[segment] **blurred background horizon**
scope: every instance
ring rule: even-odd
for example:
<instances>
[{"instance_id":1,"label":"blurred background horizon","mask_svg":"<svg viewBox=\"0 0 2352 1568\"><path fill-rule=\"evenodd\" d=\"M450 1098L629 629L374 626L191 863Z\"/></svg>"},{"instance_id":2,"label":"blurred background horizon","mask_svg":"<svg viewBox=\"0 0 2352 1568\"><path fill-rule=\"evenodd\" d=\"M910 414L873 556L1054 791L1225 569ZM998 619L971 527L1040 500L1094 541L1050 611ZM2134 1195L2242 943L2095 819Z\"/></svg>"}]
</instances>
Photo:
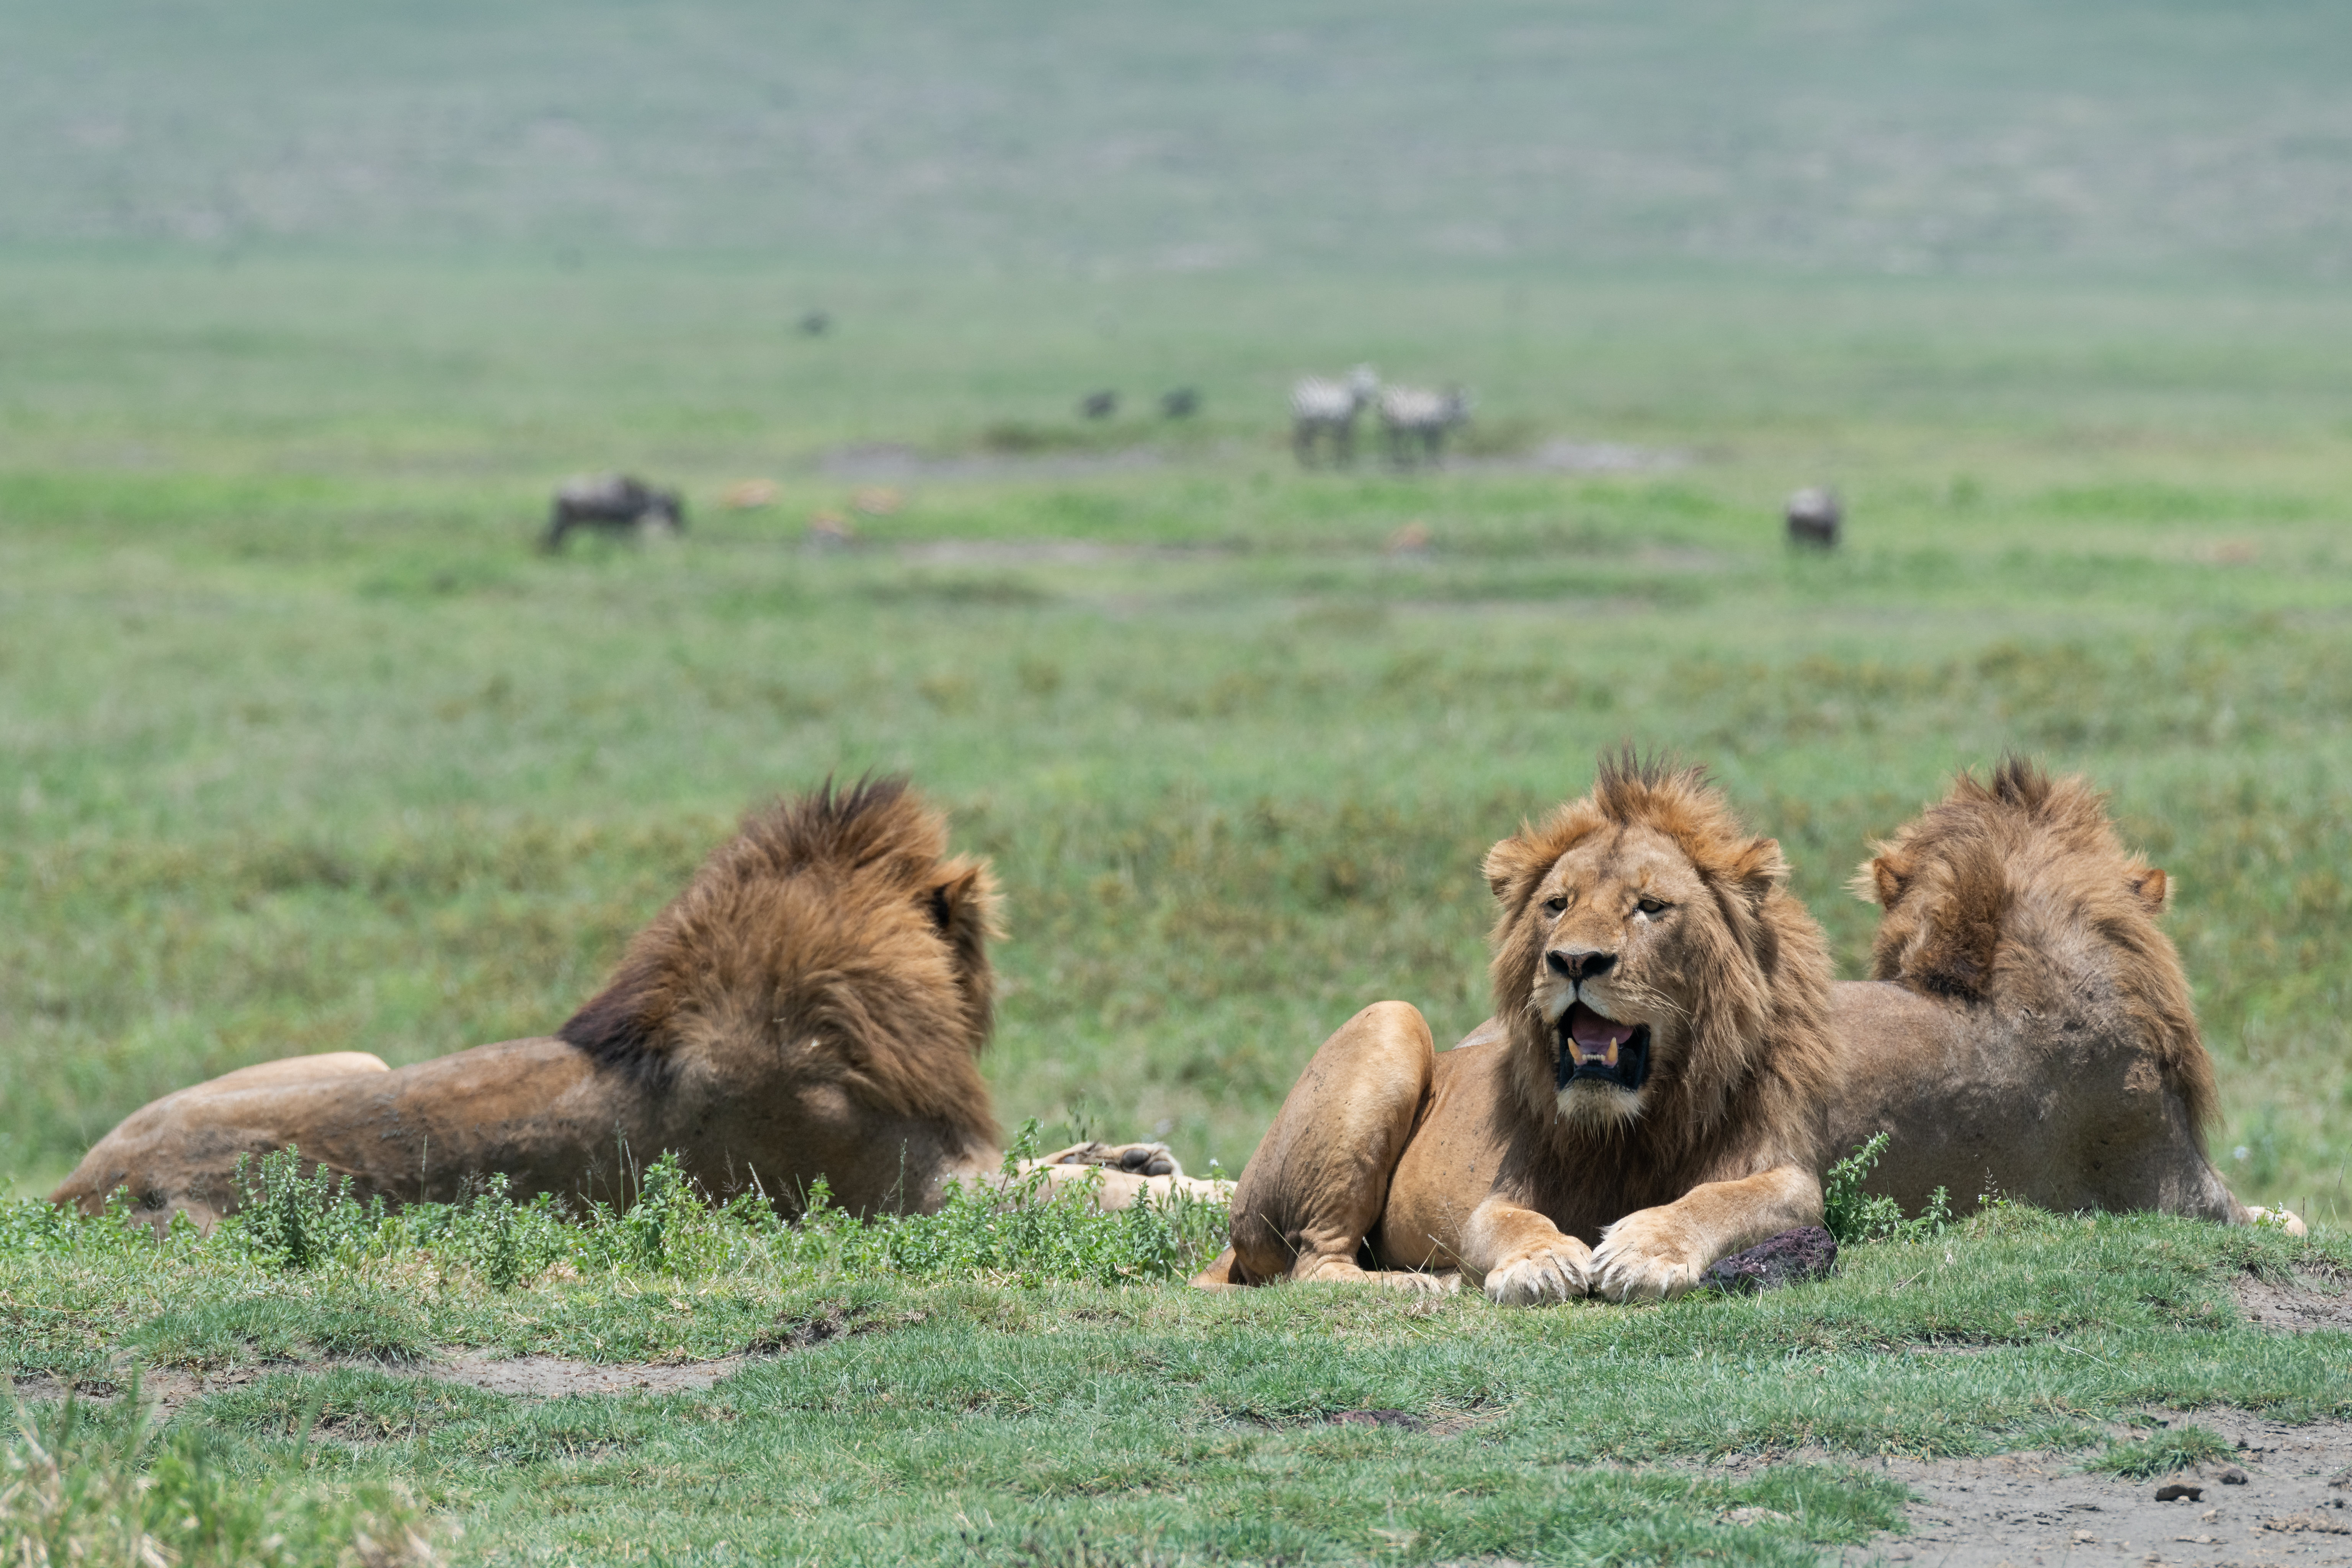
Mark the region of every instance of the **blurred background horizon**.
<instances>
[{"instance_id":1,"label":"blurred background horizon","mask_svg":"<svg viewBox=\"0 0 2352 1568\"><path fill-rule=\"evenodd\" d=\"M583 265L614 254L740 256L797 263L1127 275L1308 266L1430 270L1467 264L2152 279L2341 280L2352 260L2352 37L2328 5L2286 0L2252 5L1824 0L1763 9L1727 3L1234 5L907 4L771 7L728 0L477 6L414 1L353 11L269 0L108 0L80 7L10 5L0 80L0 246L166 247L227 258L256 249L446 257L485 250Z\"/></svg>"}]
</instances>

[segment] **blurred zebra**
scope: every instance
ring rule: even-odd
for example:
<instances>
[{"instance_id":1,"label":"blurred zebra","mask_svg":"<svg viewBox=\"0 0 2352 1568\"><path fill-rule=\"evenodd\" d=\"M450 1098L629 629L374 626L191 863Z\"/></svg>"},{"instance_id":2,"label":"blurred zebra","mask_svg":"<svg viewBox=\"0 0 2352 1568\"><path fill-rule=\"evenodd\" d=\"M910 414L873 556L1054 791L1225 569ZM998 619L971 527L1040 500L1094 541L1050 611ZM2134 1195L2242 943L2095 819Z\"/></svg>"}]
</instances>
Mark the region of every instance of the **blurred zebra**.
<instances>
[{"instance_id":1,"label":"blurred zebra","mask_svg":"<svg viewBox=\"0 0 2352 1568\"><path fill-rule=\"evenodd\" d=\"M1446 432L1467 422L1471 403L1468 394L1455 386L1442 394L1413 387L1391 386L1380 393L1379 407L1389 458L1398 468L1409 468L1424 461L1433 466L1440 462Z\"/></svg>"},{"instance_id":2,"label":"blurred zebra","mask_svg":"<svg viewBox=\"0 0 2352 1568\"><path fill-rule=\"evenodd\" d=\"M1360 411L1379 395L1380 385L1377 374L1370 365L1358 365L1343 382L1310 376L1297 381L1290 397L1294 421L1294 448L1301 466L1313 467L1318 441L1328 441L1335 466L1343 466L1352 461L1355 422Z\"/></svg>"}]
</instances>

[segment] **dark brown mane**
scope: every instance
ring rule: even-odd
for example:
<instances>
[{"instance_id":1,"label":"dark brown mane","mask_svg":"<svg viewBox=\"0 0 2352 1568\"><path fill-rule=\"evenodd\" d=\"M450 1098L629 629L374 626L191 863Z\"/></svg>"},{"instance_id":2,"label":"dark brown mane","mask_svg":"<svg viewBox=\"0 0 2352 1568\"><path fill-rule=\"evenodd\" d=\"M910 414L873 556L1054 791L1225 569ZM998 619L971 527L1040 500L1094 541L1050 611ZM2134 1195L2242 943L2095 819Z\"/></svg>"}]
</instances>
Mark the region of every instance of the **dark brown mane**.
<instances>
[{"instance_id":1,"label":"dark brown mane","mask_svg":"<svg viewBox=\"0 0 2352 1568\"><path fill-rule=\"evenodd\" d=\"M898 776L866 777L845 788L825 785L747 816L738 835L713 851L685 889L632 941L608 984L558 1030L560 1037L611 1067L661 1080L690 1053L755 1059L812 1039L837 1057L848 1085L871 1103L900 1113L941 1117L990 1142L996 1133L975 1061L992 1027L992 979L985 942L995 931L996 890L985 863L947 854L946 825Z\"/></svg>"},{"instance_id":2,"label":"dark brown mane","mask_svg":"<svg viewBox=\"0 0 2352 1568\"><path fill-rule=\"evenodd\" d=\"M2094 935L2095 980L2112 989L2134 1027L2157 1051L2169 1082L2180 1093L2192 1126L2201 1129L2218 1113L2218 1094L2178 953L2157 922L2171 891L2167 875L2125 847L2114 831L2106 797L2078 774L2053 779L2032 760L2007 754L1983 783L1963 772L1945 797L1882 844L1853 879L1856 894L1885 910L1873 947L1873 977L1969 1005L1990 1003L2030 972L2029 956L2047 959L2061 948L2058 932Z\"/></svg>"},{"instance_id":3,"label":"dark brown mane","mask_svg":"<svg viewBox=\"0 0 2352 1568\"><path fill-rule=\"evenodd\" d=\"M1564 1167L1570 1181L1622 1180L1628 1208L1673 1200L1721 1165L1769 1145L1800 1162L1814 1162L1821 1109L1836 1078L1837 1051L1828 1023L1832 966L1819 926L1783 886L1788 869L1776 841L1749 834L1704 770L1627 751L1601 758L1593 790L1494 847L1485 867L1500 908L1491 939L1495 1013L1513 1031L1521 1107L1550 1164ZM1712 896L1723 935L1706 972L1688 976L1688 1049L1664 1091L1630 1127L1597 1132L1562 1122L1556 1113L1550 1037L1532 1003L1543 938L1527 910L1534 890L1559 858L1591 835L1623 826L1645 826L1666 836L1685 854Z\"/></svg>"}]
</instances>

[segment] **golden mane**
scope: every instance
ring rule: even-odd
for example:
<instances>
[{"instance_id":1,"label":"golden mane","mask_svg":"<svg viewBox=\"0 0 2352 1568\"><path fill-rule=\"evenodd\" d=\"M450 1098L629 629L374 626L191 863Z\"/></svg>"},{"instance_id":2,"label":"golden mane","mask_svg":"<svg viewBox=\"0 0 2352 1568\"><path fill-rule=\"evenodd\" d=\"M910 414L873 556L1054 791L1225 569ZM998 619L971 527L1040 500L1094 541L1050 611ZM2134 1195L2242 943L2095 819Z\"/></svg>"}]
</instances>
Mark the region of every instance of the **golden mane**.
<instances>
[{"instance_id":1,"label":"golden mane","mask_svg":"<svg viewBox=\"0 0 2352 1568\"><path fill-rule=\"evenodd\" d=\"M2091 979L2110 988L2137 1033L2151 1044L2199 1134L2218 1114L2217 1089L2177 952L2157 921L2172 890L2165 872L2125 847L2113 829L2106 796L2078 774L2053 779L2031 760L2004 756L1986 783L1962 772L1945 798L1876 847L1851 882L1857 895L1885 910L1873 947L1873 978L1966 1004L1983 1004L2041 981L2030 973L2054 954L2086 951L2070 933L2089 936Z\"/></svg>"},{"instance_id":2,"label":"golden mane","mask_svg":"<svg viewBox=\"0 0 2352 1568\"><path fill-rule=\"evenodd\" d=\"M1800 1162L1816 1161L1820 1111L1837 1079L1838 1052L1829 1020L1833 966L1820 926L1784 886L1789 868L1776 840L1749 834L1705 771L1626 752L1601 759L1593 790L1493 847L1484 868L1500 907L1491 938L1494 1008L1518 1045L1520 1096L1528 1113L1574 1148L1559 1151L1571 1180L1602 1158L1640 1193L1681 1189L1763 1144L1777 1144ZM1605 1151L1594 1134L1563 1124L1555 1114L1549 1036L1531 1000L1543 959L1543 928L1527 916L1532 892L1560 857L1596 833L1646 827L1667 837L1691 862L1711 896L1722 939L1707 941L1683 1001L1690 1037L1675 1079L1628 1132L1607 1134Z\"/></svg>"},{"instance_id":3,"label":"golden mane","mask_svg":"<svg viewBox=\"0 0 2352 1568\"><path fill-rule=\"evenodd\" d=\"M978 1141L993 1143L997 1131L976 1060L992 1028L992 980L985 942L997 933L997 889L985 862L947 855L947 825L899 777L866 778L842 791L831 784L748 816L737 836L712 852L684 890L632 941L606 986L558 1030L560 1037L607 1065L664 1081L691 1057L714 1060L815 1040L839 1059L848 1089L876 1109L948 1121Z\"/></svg>"}]
</instances>

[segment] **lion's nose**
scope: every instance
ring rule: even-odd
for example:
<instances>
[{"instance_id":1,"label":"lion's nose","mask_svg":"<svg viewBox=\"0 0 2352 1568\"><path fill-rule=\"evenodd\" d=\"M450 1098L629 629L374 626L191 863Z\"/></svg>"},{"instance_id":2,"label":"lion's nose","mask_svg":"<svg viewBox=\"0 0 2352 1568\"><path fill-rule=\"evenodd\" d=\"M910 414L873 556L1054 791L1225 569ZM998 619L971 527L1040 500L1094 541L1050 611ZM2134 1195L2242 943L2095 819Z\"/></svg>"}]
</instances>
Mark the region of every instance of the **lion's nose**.
<instances>
[{"instance_id":1,"label":"lion's nose","mask_svg":"<svg viewBox=\"0 0 2352 1568\"><path fill-rule=\"evenodd\" d=\"M1553 972L1574 982L1598 977L1612 967L1618 959L1615 953L1587 949L1569 948L1555 948L1547 952L1545 960Z\"/></svg>"}]
</instances>

